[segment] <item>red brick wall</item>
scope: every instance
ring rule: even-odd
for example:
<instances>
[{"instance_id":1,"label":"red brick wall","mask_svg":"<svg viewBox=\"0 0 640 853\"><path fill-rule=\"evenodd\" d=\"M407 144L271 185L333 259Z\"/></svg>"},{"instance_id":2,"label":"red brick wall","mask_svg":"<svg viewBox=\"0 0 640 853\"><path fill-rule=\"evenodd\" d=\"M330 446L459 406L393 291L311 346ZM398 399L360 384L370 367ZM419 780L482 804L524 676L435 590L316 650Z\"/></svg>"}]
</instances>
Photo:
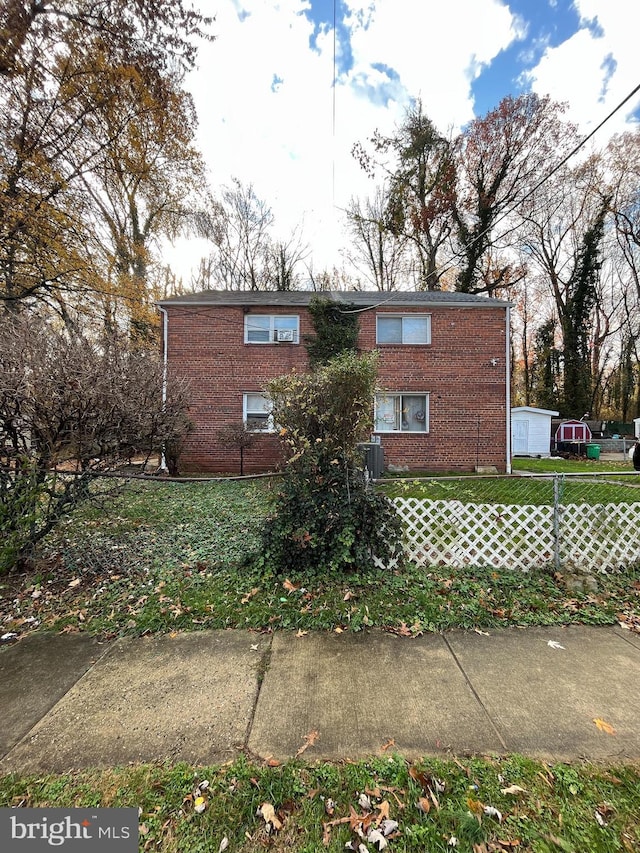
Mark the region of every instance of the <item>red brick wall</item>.
<instances>
[{"instance_id":1,"label":"red brick wall","mask_svg":"<svg viewBox=\"0 0 640 853\"><path fill-rule=\"evenodd\" d=\"M430 395L429 433L381 434L386 464L406 465L411 469L439 471L469 471L478 465L494 465L503 472L506 458L506 379L505 308L483 307L445 307L400 309L402 313L430 313L432 344L425 346L380 345L379 388L391 392L424 392ZM261 392L267 380L295 369L303 372L309 366L304 344L244 344L244 313L242 307L174 306L168 308L169 319L168 352L170 370L191 380L191 418L196 428L188 439L181 458L181 470L239 473L239 451L222 446L216 436L223 425L243 420L243 392ZM257 434L253 446L245 451L244 464L245 474L275 469L281 459L278 437ZM375 348L375 311L364 311L360 315L360 349ZM300 314L300 338L313 331L305 308L263 308L250 313ZM397 309L386 309L388 313L400 313Z\"/></svg>"}]
</instances>

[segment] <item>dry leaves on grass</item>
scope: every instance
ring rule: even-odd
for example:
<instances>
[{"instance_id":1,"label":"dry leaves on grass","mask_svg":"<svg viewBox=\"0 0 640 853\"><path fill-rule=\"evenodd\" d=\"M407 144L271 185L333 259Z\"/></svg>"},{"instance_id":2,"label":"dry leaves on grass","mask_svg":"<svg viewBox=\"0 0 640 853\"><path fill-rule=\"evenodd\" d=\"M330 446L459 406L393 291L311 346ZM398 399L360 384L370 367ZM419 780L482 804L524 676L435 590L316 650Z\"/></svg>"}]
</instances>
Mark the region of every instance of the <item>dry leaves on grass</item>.
<instances>
[{"instance_id":1,"label":"dry leaves on grass","mask_svg":"<svg viewBox=\"0 0 640 853\"><path fill-rule=\"evenodd\" d=\"M270 802L265 802L260 806L259 813L263 818L269 830L272 828L277 831L282 828L282 822L276 815L274 806Z\"/></svg>"},{"instance_id":2,"label":"dry leaves on grass","mask_svg":"<svg viewBox=\"0 0 640 853\"><path fill-rule=\"evenodd\" d=\"M254 587L251 591L245 594L241 600L241 604L247 604L250 600L253 597L260 591L258 587Z\"/></svg>"}]
</instances>

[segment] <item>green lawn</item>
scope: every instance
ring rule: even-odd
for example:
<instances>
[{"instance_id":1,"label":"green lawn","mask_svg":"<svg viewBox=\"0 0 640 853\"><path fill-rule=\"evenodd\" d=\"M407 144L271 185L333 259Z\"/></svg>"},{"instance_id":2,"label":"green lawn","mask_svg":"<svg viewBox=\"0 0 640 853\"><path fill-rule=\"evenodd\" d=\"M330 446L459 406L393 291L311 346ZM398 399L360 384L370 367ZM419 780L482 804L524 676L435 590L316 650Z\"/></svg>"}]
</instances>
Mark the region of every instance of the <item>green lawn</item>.
<instances>
[{"instance_id":1,"label":"green lawn","mask_svg":"<svg viewBox=\"0 0 640 853\"><path fill-rule=\"evenodd\" d=\"M19 634L41 629L91 633L101 637L220 628L357 631L372 625L410 637L429 631L521 625L626 622L631 630L640 631L640 570L600 577L597 593L569 593L559 576L473 569L425 571L412 567L330 579L274 576L251 565L260 548L260 528L269 508L269 484L260 483L135 483L99 509L87 509L67 522L46 542L33 572L0 579L0 617L4 631ZM218 853L225 838L232 853L344 851L346 843L356 839L351 827L376 823L387 814L399 827L388 838L388 853L441 853L454 849L466 853L604 853L640 850L640 766L549 765L521 757L426 760L411 766L388 746L368 761L308 764L299 760L280 765L253 763L243 755L229 765L205 767L146 765L54 775L0 777L0 806L131 806L141 808L140 851ZM272 804L279 828L270 830L257 809ZM196 785L206 778L204 813L194 812ZM373 809L367 813L358 800L365 792Z\"/></svg>"},{"instance_id":2,"label":"green lawn","mask_svg":"<svg viewBox=\"0 0 640 853\"><path fill-rule=\"evenodd\" d=\"M623 620L633 627L640 625L640 569L599 576L597 592L569 592L561 577L548 572L527 573L475 568L425 570L410 564L396 570L325 578L320 569L315 577L277 577L256 567L255 558L260 552L260 528L269 506L269 484L264 481L257 483L135 483L101 510L89 509L69 519L45 545L34 573L0 578L0 616L4 631L20 634L36 629L91 632L102 637L234 627L261 630L358 630L370 626L411 634L451 629L570 623L608 624Z\"/></svg>"},{"instance_id":3,"label":"green lawn","mask_svg":"<svg viewBox=\"0 0 640 853\"><path fill-rule=\"evenodd\" d=\"M613 461L607 459L595 460L584 459L578 460L568 460L560 458L531 458L517 457L512 460L512 468L513 472L526 471L536 473L582 473L599 474L605 472L633 471L633 466L630 461L622 459L621 452L619 458Z\"/></svg>"},{"instance_id":4,"label":"green lawn","mask_svg":"<svg viewBox=\"0 0 640 853\"><path fill-rule=\"evenodd\" d=\"M368 761L305 765L298 761L275 767L253 764L241 757L230 765L210 767L145 765L56 776L0 777L0 806L131 807L140 808L140 850L164 853L219 853L225 837L232 853L261 853L265 850L311 853L344 851L347 843L355 840L355 851L362 841L355 830L368 834L376 825L389 830L387 853L444 853L455 849L461 853L605 853L640 850L640 788L638 766L549 765L520 757L429 760L410 765L403 758L384 752ZM194 798L203 779L209 783L204 792L205 808L201 814L194 811ZM269 815L269 805L274 822L269 829L263 814ZM397 827L382 825L382 819L395 820ZM366 850L378 849L371 840ZM360 797L365 794L371 809Z\"/></svg>"}]
</instances>

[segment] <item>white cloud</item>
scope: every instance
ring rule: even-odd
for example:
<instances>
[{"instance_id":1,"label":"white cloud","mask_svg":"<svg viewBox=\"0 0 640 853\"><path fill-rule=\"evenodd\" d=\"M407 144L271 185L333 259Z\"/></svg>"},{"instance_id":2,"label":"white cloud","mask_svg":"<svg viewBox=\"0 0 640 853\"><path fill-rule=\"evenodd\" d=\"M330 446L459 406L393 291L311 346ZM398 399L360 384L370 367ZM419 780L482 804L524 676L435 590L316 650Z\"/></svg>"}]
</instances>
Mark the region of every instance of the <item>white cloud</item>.
<instances>
[{"instance_id":1,"label":"white cloud","mask_svg":"<svg viewBox=\"0 0 640 853\"><path fill-rule=\"evenodd\" d=\"M189 78L201 124L200 145L210 166L213 187L228 183L233 175L253 185L259 196L272 206L282 238L304 221L305 239L312 247L316 270L339 262L338 248L345 243L341 212L352 195L365 195L375 190L350 153L354 142L367 140L376 128L387 134L399 123L412 97L420 96L428 115L442 131L459 128L473 117L472 80L503 50L518 40L526 52L527 21L511 13L505 0L450 0L440 3L417 0L345 0L336 7L346 15L338 30L338 69L345 69L349 57L353 65L339 74L334 91L333 31L329 24L317 33L308 15L310 0L215 0L199 0L207 13L216 15L216 41L202 47L200 69ZM640 27L640 3L635 0L573 0L585 26L560 46L546 49L540 62L528 75L533 90L571 103L570 116L586 128L599 120L637 84L636 40ZM596 18L603 35L599 37L586 24ZM199 257L192 257L189 265L197 266Z\"/></svg>"},{"instance_id":2,"label":"white cloud","mask_svg":"<svg viewBox=\"0 0 640 853\"><path fill-rule=\"evenodd\" d=\"M539 63L527 76L533 90L541 94L550 94L554 99L567 102L569 106L567 116L578 123L583 130L587 131L596 125L638 85L637 35L640 30L640 4L626 0L573 0L581 20L581 29L559 46L547 49ZM623 130L629 109L622 109L602 131L605 139L614 132ZM636 97L635 101L628 104L630 108L637 107L640 98Z\"/></svg>"},{"instance_id":3,"label":"white cloud","mask_svg":"<svg viewBox=\"0 0 640 853\"><path fill-rule=\"evenodd\" d=\"M397 71L406 94L421 97L427 113L442 130L463 125L473 117L473 101L469 86L483 66L488 63L518 35L516 20L505 6L495 0L450 0L446 3L417 3L413 0L377 0L365 26L357 13L364 4L355 0L347 0L346 5L352 13L348 20L354 61L353 75L370 73L374 64L383 63Z\"/></svg>"}]
</instances>

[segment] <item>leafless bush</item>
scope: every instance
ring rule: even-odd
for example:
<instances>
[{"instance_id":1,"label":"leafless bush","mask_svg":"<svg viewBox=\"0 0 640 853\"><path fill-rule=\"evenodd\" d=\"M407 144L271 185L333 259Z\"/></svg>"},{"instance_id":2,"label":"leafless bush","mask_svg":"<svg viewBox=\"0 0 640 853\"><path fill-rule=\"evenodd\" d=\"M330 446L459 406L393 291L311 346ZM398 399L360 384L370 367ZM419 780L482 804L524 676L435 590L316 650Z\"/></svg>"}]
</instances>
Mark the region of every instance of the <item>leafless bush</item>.
<instances>
[{"instance_id":1,"label":"leafless bush","mask_svg":"<svg viewBox=\"0 0 640 853\"><path fill-rule=\"evenodd\" d=\"M0 525L4 535L0 550L0 572L24 558L32 547L80 502L92 497L90 485L96 473L116 470L123 462L140 453L146 460L166 443L176 445L188 429L185 386L177 381L165 384L160 356L116 333L97 339L72 334L42 318L4 314L0 323Z\"/></svg>"}]
</instances>

